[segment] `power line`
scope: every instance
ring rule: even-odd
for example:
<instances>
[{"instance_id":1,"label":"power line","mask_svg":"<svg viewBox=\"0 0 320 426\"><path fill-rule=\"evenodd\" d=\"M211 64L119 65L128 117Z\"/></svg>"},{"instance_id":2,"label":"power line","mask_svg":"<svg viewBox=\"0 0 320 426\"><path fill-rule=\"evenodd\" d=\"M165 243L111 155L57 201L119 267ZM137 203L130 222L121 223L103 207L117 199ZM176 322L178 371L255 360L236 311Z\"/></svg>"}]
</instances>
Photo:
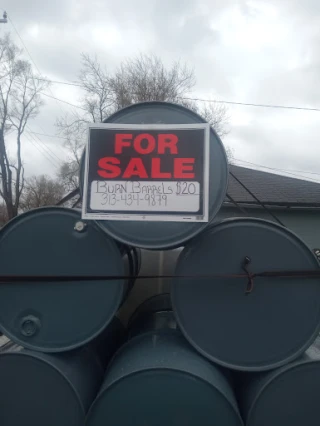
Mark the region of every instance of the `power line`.
<instances>
[{"instance_id":1,"label":"power line","mask_svg":"<svg viewBox=\"0 0 320 426\"><path fill-rule=\"evenodd\" d=\"M10 22L21 42L31 61L35 67L42 78L42 79L46 81L51 81L48 79L44 79L44 78L40 70L36 64L32 56L22 38L20 34L14 24L9 15L8 18ZM82 108L62 100L53 96L53 94L50 88L48 88L48 89L51 94L51 96L41 92L43 95L56 100L77 108ZM62 109L61 107L61 111L63 111Z\"/></svg>"},{"instance_id":2,"label":"power line","mask_svg":"<svg viewBox=\"0 0 320 426\"><path fill-rule=\"evenodd\" d=\"M52 135L44 133L34 132L35 131L31 131L29 132L37 135L49 137L53 138L57 138L66 140L70 140L66 137L64 137L56 135Z\"/></svg>"},{"instance_id":3,"label":"power line","mask_svg":"<svg viewBox=\"0 0 320 426\"><path fill-rule=\"evenodd\" d=\"M48 155L41 145L36 145L36 141L31 139L30 140L31 135L29 134L30 137L29 138L27 134L25 134L25 136L29 141L42 155L46 157L46 158L54 167L58 169L58 167Z\"/></svg>"},{"instance_id":4,"label":"power line","mask_svg":"<svg viewBox=\"0 0 320 426\"><path fill-rule=\"evenodd\" d=\"M54 151L39 138L39 136L35 135L37 136L33 136L36 137L39 141L39 143L43 144L48 152L50 152L56 159L59 163L59 165L63 163L63 160L56 155ZM29 126L25 126L28 128L29 134L30 132L30 127ZM31 133L35 133L33 132L31 132Z\"/></svg>"},{"instance_id":5,"label":"power line","mask_svg":"<svg viewBox=\"0 0 320 426\"><path fill-rule=\"evenodd\" d=\"M311 108L307 107L291 106L272 104L265 104L249 103L233 101L207 99L186 97L181 97L182 100L189 100L202 102L217 103L235 105L247 106L264 108L285 109L298 110L307 111L320 112L320 108ZM83 87L83 85L75 83L68 82L64 82L53 80L43 78L42 74L37 66L18 31L9 16L8 18L19 38L30 58L32 62L38 71L42 78L36 78L39 80L47 81L56 84L60 84L78 87ZM62 100L53 96L50 96L54 99L58 101L63 102L73 107L79 108L85 110L84 108L77 106ZM51 95L53 93L50 91ZM46 96L50 97L49 95Z\"/></svg>"},{"instance_id":6,"label":"power line","mask_svg":"<svg viewBox=\"0 0 320 426\"><path fill-rule=\"evenodd\" d=\"M43 92L39 92L43 95L46 96L55 100L66 104L75 108L81 109L82 110L87 111L86 109L82 107L71 103L66 101L53 96L47 94Z\"/></svg>"},{"instance_id":7,"label":"power line","mask_svg":"<svg viewBox=\"0 0 320 426\"><path fill-rule=\"evenodd\" d=\"M256 166L274 171L277 171L284 172L293 176L301 178L302 177L306 178L306 176L296 174L296 173L291 173L294 172L296 171L295 170L291 170L281 169L265 166L258 164L250 162L243 160L237 159L235 158L236 161ZM297 171L295 172L299 173L303 173L306 174L311 173L309 174L319 175L320 177L320 173L313 172ZM308 177L308 180L319 184L320 183L319 181Z\"/></svg>"},{"instance_id":8,"label":"power line","mask_svg":"<svg viewBox=\"0 0 320 426\"><path fill-rule=\"evenodd\" d=\"M23 46L30 58L33 64L39 73L40 75L41 73L35 62L32 57L27 47L23 41L23 40L14 24L9 15L8 18L12 26L20 40Z\"/></svg>"},{"instance_id":9,"label":"power line","mask_svg":"<svg viewBox=\"0 0 320 426\"><path fill-rule=\"evenodd\" d=\"M58 84L72 86L83 88L84 88L84 86L80 84L77 83L67 82L60 81L48 79L47 78L43 78L35 77L36 80L45 81L55 84Z\"/></svg>"},{"instance_id":10,"label":"power line","mask_svg":"<svg viewBox=\"0 0 320 426\"><path fill-rule=\"evenodd\" d=\"M320 112L320 108L312 108L304 107L292 106L288 106L272 104L263 104L249 103L230 101L220 100L204 99L198 98L182 97L179 99L186 100L190 100L203 102L216 103L247 106L257 107L268 108L287 109L298 110L313 111Z\"/></svg>"},{"instance_id":11,"label":"power line","mask_svg":"<svg viewBox=\"0 0 320 426\"><path fill-rule=\"evenodd\" d=\"M39 143L34 137L34 136L29 133L28 132L29 137L28 140L34 144L36 144L41 150L40 152L44 154L49 161L57 168L61 167L60 166L60 165L52 154L47 150L45 145ZM33 139L30 139L31 138Z\"/></svg>"},{"instance_id":12,"label":"power line","mask_svg":"<svg viewBox=\"0 0 320 426\"><path fill-rule=\"evenodd\" d=\"M233 101L221 100L204 99L200 98L184 97L179 98L185 100L189 100L203 102L216 103L236 105L245 106L250 106L254 107L267 108L286 109L299 110L307 111L320 112L320 108L303 107L295 106L290 106L274 104L265 104L249 103ZM48 79L42 78L36 78L36 79L49 82L55 84L67 85L76 87L85 88L84 86L78 83L66 82ZM76 107L78 106L72 105Z\"/></svg>"},{"instance_id":13,"label":"power line","mask_svg":"<svg viewBox=\"0 0 320 426\"><path fill-rule=\"evenodd\" d=\"M240 159L236 158L234 158L231 160L244 163L271 170L276 171L284 172L290 174L294 175L292 176L305 177L300 173L305 174L309 174L316 175L320 176L320 173L301 170L287 169L280 168L276 168L255 163ZM29 133L32 133L38 135L47 137L63 139L64 140L68 140L68 138L56 135L52 135L44 133L35 132L33 131L29 131ZM299 173L301 174L299 175L295 173ZM318 183L318 181L314 180L314 181Z\"/></svg>"},{"instance_id":14,"label":"power line","mask_svg":"<svg viewBox=\"0 0 320 426\"><path fill-rule=\"evenodd\" d=\"M229 171L230 175L249 193L258 203L266 212L282 226L285 227L284 223L268 208L267 208L265 204L259 200L257 196L251 191L250 190L240 179L235 176L233 172Z\"/></svg>"},{"instance_id":15,"label":"power line","mask_svg":"<svg viewBox=\"0 0 320 426\"><path fill-rule=\"evenodd\" d=\"M42 148L46 150L53 160L56 161L54 157L52 156L55 156L59 163L58 164L60 168L60 162L62 165L63 161L51 150L51 148L44 144L42 140L37 136L38 140L39 140L41 145L43 144L43 146ZM36 133L31 131L30 132L30 127L29 127L26 122L26 128L28 129L29 133L30 137L32 137L35 142L37 142L34 136L30 134L31 133ZM18 98L11 93L12 96L19 102L20 102Z\"/></svg>"},{"instance_id":16,"label":"power line","mask_svg":"<svg viewBox=\"0 0 320 426\"><path fill-rule=\"evenodd\" d=\"M271 167L270 166L266 166L259 164L255 163L240 159L235 158L232 160L236 160L236 161L245 163L261 167L273 170L280 171L298 173L308 174L319 175L320 177L320 173L301 170L288 169Z\"/></svg>"}]
</instances>

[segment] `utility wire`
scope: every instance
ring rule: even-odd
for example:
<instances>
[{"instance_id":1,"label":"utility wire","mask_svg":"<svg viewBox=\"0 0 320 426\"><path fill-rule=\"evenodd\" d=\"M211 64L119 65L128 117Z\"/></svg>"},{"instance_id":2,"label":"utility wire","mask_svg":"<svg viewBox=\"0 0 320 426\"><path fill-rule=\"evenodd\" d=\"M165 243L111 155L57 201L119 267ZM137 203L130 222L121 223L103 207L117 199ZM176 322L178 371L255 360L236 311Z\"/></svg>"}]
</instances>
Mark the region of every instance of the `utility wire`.
<instances>
[{"instance_id":1,"label":"utility wire","mask_svg":"<svg viewBox=\"0 0 320 426\"><path fill-rule=\"evenodd\" d=\"M8 14L8 18L13 28L20 40L31 61L40 75L43 81L51 81L48 79L44 79L44 78L39 68L35 62L31 54L23 40L20 34L9 15ZM50 88L48 88L48 89L51 94L51 96L41 92L43 95L56 100L77 108L82 108L62 100L53 96L53 94ZM66 112L64 111L60 108L62 112ZM40 80L40 79L41 78L37 79Z\"/></svg>"},{"instance_id":2,"label":"utility wire","mask_svg":"<svg viewBox=\"0 0 320 426\"><path fill-rule=\"evenodd\" d=\"M58 157L56 155L47 145L43 143L41 139L37 136L37 137L39 140L42 148L47 151L47 152L55 162L57 160L52 156L54 156L58 159L59 163L58 162L59 166L64 162ZM26 124L26 127L29 131L30 138L31 136L35 142L37 142L34 135L30 134L35 132L30 131L30 127ZM11 93L12 96L19 102L21 101L15 96ZM30 140L29 137L28 140ZM50 152L51 150L51 154ZM39 145L39 142L38 143Z\"/></svg>"},{"instance_id":3,"label":"utility wire","mask_svg":"<svg viewBox=\"0 0 320 426\"><path fill-rule=\"evenodd\" d=\"M51 98L55 100L63 103L73 107L76 108L80 109L84 111L88 111L86 109L82 107L71 103L56 97L51 95L49 95L43 92L38 92L45 96Z\"/></svg>"},{"instance_id":4,"label":"utility wire","mask_svg":"<svg viewBox=\"0 0 320 426\"><path fill-rule=\"evenodd\" d=\"M226 193L226 196L229 200L230 201L243 213L247 216L249 216L248 212L233 199L229 194L230 193Z\"/></svg>"},{"instance_id":5,"label":"utility wire","mask_svg":"<svg viewBox=\"0 0 320 426\"><path fill-rule=\"evenodd\" d=\"M284 105L272 104L267 104L249 103L233 101L222 100L214 99L216 100L199 98L187 97L181 97L180 100L187 100L203 102L216 103L235 105L245 106L249 106L263 108L289 109L307 111L320 112L320 108L303 107L297 106ZM35 79L49 82L55 84L66 85L83 88L85 87L81 84L77 83L60 81L42 78L35 77ZM79 107L75 105L71 104L73 107ZM59 98L58 100L62 101Z\"/></svg>"},{"instance_id":6,"label":"utility wire","mask_svg":"<svg viewBox=\"0 0 320 426\"><path fill-rule=\"evenodd\" d=\"M265 168L272 170L297 173L309 174L318 175L320 176L320 173L316 172L305 171L301 170L287 169L280 168L276 168L255 163L240 159L234 158L230 160L233 160L249 164Z\"/></svg>"},{"instance_id":7,"label":"utility wire","mask_svg":"<svg viewBox=\"0 0 320 426\"><path fill-rule=\"evenodd\" d=\"M290 174L299 178L304 178L306 177L301 174L309 174L316 175L320 176L320 173L307 171L290 169L276 168L255 163L240 159L236 158L232 158L231 160L231 164L233 164L233 161L244 163L271 170L276 171L284 172L288 174ZM42 136L61 139L66 140L68 140L68 138L56 135L52 135L44 133L35 132L33 131L29 131L29 133L32 133L37 135ZM320 183L320 182L314 179L310 178L307 179L317 183Z\"/></svg>"},{"instance_id":8,"label":"utility wire","mask_svg":"<svg viewBox=\"0 0 320 426\"><path fill-rule=\"evenodd\" d=\"M56 168L59 168L56 165L46 153L46 152L41 150L39 146L37 146L33 140L25 133L25 135L24 135L28 141L32 144L37 151L41 154Z\"/></svg>"},{"instance_id":9,"label":"utility wire","mask_svg":"<svg viewBox=\"0 0 320 426\"><path fill-rule=\"evenodd\" d=\"M84 86L78 83L69 82L65 82L61 81L53 80L47 78L43 78L35 77L36 80L42 81L46 81L54 84L58 84L72 86L77 87L84 88Z\"/></svg>"},{"instance_id":10,"label":"utility wire","mask_svg":"<svg viewBox=\"0 0 320 426\"><path fill-rule=\"evenodd\" d=\"M58 169L59 168L54 157L50 155L50 153L45 150L43 146L39 144L39 143L31 134L27 133L25 133L25 136L29 141L41 154L45 156L48 161L56 168Z\"/></svg>"},{"instance_id":11,"label":"utility wire","mask_svg":"<svg viewBox=\"0 0 320 426\"><path fill-rule=\"evenodd\" d=\"M59 162L53 155L45 144L43 144L41 140L37 140L33 135L28 132L29 136L37 145L38 146L40 146L43 151L49 156L54 163L55 167L59 168L61 164L61 159Z\"/></svg>"},{"instance_id":12,"label":"utility wire","mask_svg":"<svg viewBox=\"0 0 320 426\"><path fill-rule=\"evenodd\" d=\"M45 149L45 147L36 140L33 135L32 136L29 132L25 134L28 135L27 139L34 145L37 150L47 158L54 167L58 169L60 167L55 158L55 157L52 156L50 152Z\"/></svg>"},{"instance_id":13,"label":"utility wire","mask_svg":"<svg viewBox=\"0 0 320 426\"><path fill-rule=\"evenodd\" d=\"M313 111L320 112L320 108L310 108L306 107L290 106L271 104L260 104L252 103L238 102L232 101L218 100L206 99L196 98L186 97L182 97L179 99L186 100L190 100L204 102L215 103L228 104L235 105L248 106L266 108L288 109L294 110L298 110Z\"/></svg>"},{"instance_id":14,"label":"utility wire","mask_svg":"<svg viewBox=\"0 0 320 426\"><path fill-rule=\"evenodd\" d=\"M266 212L282 226L285 227L284 223L268 208L265 205L265 204L260 201L249 189L240 179L235 176L233 172L229 171L230 175L249 193L261 206Z\"/></svg>"},{"instance_id":15,"label":"utility wire","mask_svg":"<svg viewBox=\"0 0 320 426\"><path fill-rule=\"evenodd\" d=\"M28 55L29 55L30 59L35 67L41 76L41 73L35 62L32 57L28 49L19 33L13 22L10 17L10 15L8 15L8 19L10 22L13 28L21 42L24 48Z\"/></svg>"},{"instance_id":16,"label":"utility wire","mask_svg":"<svg viewBox=\"0 0 320 426\"><path fill-rule=\"evenodd\" d=\"M66 137L64 137L56 135L52 135L44 133L34 132L35 131L31 131L29 132L37 135L44 136L48 137L61 139L68 140L68 138Z\"/></svg>"},{"instance_id":17,"label":"utility wire","mask_svg":"<svg viewBox=\"0 0 320 426\"><path fill-rule=\"evenodd\" d=\"M40 141L38 142L42 144L46 147L46 150L52 154L59 163L60 164L64 163L63 162L63 160L56 155L54 151L39 138L39 136L35 135L34 138L36 138ZM29 132L30 134L30 127L28 126L26 126Z\"/></svg>"},{"instance_id":18,"label":"utility wire","mask_svg":"<svg viewBox=\"0 0 320 426\"><path fill-rule=\"evenodd\" d=\"M307 111L320 112L320 108L303 107L297 106L288 105L268 104L249 103L233 101L221 100L215 99L217 100L199 98L187 97L182 97L179 99L186 100L197 101L202 102L217 103L228 104L233 105L248 106L263 108L289 109ZM78 83L60 81L42 78L36 78L36 79L50 82L56 84L67 85L77 87L84 88L84 86ZM78 106L72 105L76 107Z\"/></svg>"},{"instance_id":19,"label":"utility wire","mask_svg":"<svg viewBox=\"0 0 320 426\"><path fill-rule=\"evenodd\" d=\"M238 160L234 159L234 160L248 164L264 168L269 170L276 171L284 172L285 173L300 179L303 178L308 181L320 184L320 181L312 178L300 175L293 173L291 173L291 171L283 169L279 169L270 167L264 166L257 164L249 162L242 160ZM311 172L310 173L317 174L319 173ZM303 173L307 173L309 172L300 172Z\"/></svg>"}]
</instances>

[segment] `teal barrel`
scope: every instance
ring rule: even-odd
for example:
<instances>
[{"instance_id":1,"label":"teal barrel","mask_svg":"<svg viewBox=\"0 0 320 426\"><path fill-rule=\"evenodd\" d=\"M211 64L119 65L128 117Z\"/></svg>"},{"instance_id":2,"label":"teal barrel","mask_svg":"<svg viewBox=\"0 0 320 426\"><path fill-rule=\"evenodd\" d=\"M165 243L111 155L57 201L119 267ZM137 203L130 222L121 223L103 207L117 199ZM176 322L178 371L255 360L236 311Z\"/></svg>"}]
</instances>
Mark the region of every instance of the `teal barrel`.
<instances>
[{"instance_id":1,"label":"teal barrel","mask_svg":"<svg viewBox=\"0 0 320 426\"><path fill-rule=\"evenodd\" d=\"M123 301L132 283L128 279L112 280L59 281L59 276L132 275L138 271L139 263L132 248L120 246L103 232L95 223L82 221L80 212L72 209L55 207L37 209L21 215L9 222L0 232L0 275L26 275L37 276L46 275L57 276L57 279L50 282L30 282L0 283L0 328L3 333L16 343L30 349L45 352L58 352L74 349L87 343L93 339L110 323Z\"/></svg>"},{"instance_id":2,"label":"teal barrel","mask_svg":"<svg viewBox=\"0 0 320 426\"><path fill-rule=\"evenodd\" d=\"M319 263L310 249L294 234L285 228L270 222L257 219L249 218L227 220L211 226L204 233L187 244L179 257L171 289L173 308L180 328L186 338L197 351L210 360L230 369L250 371L261 371L276 368L297 358L312 344L320 330L320 279L257 277L253 279L251 292L245 293L251 286L244 268L253 273L271 271L310 270L319 271ZM235 275L244 274L244 278L231 278L231 274Z\"/></svg>"},{"instance_id":3,"label":"teal barrel","mask_svg":"<svg viewBox=\"0 0 320 426\"><path fill-rule=\"evenodd\" d=\"M242 385L239 390L239 398L244 417L245 417L247 426L284 426L288 425L293 426L319 426L320 365L320 339L318 338L302 357L297 360L271 372L258 374L246 374L242 379Z\"/></svg>"},{"instance_id":4,"label":"teal barrel","mask_svg":"<svg viewBox=\"0 0 320 426\"><path fill-rule=\"evenodd\" d=\"M46 354L17 347L13 350L0 353L0 426L19 426L23 425L42 426L84 426L86 414L100 387L105 369L108 361L125 337L124 329L118 320L114 319L104 332L90 344L82 348L64 353Z\"/></svg>"},{"instance_id":5,"label":"teal barrel","mask_svg":"<svg viewBox=\"0 0 320 426\"><path fill-rule=\"evenodd\" d=\"M242 422L232 388L227 376L218 368L200 356L190 347L174 324L174 318L171 310L171 320L169 320L169 311L162 305L159 312L151 310L149 321L146 317L146 311L142 309L145 320L148 325L143 330L141 334L136 334L138 321L137 313L130 323L130 328L135 324L131 339L116 354L107 371L105 379L98 396L90 409L87 419L87 426L139 426L143 425L154 426L179 426L183 425L194 426L212 426L218 424L222 426L241 426Z\"/></svg>"},{"instance_id":6,"label":"teal barrel","mask_svg":"<svg viewBox=\"0 0 320 426\"><path fill-rule=\"evenodd\" d=\"M208 224L204 222L172 221L157 222L153 221L131 221L103 220L97 222L108 235L125 244L148 249L166 249L183 246L184 243L204 230ZM144 102L129 106L116 112L106 119L104 123L129 124L162 124L177 125L205 123L205 120L193 111L180 105L164 102ZM209 223L216 216L225 198L228 180L228 160L222 142L214 129L210 127L209 161L210 165L209 176ZM84 184L85 161L83 155L80 168L80 189L83 190Z\"/></svg>"}]
</instances>

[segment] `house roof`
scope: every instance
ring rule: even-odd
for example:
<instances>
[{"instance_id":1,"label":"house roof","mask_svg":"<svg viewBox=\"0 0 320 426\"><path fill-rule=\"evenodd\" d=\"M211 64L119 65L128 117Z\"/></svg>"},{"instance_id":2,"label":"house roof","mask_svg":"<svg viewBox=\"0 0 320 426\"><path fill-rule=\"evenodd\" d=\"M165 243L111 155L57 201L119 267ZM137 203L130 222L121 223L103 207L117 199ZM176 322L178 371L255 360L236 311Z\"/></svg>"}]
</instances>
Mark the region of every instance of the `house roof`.
<instances>
[{"instance_id":1,"label":"house roof","mask_svg":"<svg viewBox=\"0 0 320 426\"><path fill-rule=\"evenodd\" d=\"M230 165L230 170L228 188L227 194L235 201L240 204L251 204L255 205L259 203L250 194L235 178L236 178L242 183L264 204L282 206L311 207L320 207L320 183L317 183L261 171L232 165ZM226 202L231 202L227 197Z\"/></svg>"}]
</instances>

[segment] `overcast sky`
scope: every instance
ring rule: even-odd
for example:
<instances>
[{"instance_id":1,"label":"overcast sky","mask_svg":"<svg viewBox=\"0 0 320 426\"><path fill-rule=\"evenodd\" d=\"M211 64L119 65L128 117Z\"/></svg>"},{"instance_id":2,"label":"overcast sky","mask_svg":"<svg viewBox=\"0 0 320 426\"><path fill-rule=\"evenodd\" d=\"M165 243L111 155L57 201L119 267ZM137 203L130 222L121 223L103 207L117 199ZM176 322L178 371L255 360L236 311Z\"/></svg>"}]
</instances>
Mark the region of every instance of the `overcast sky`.
<instances>
[{"instance_id":1,"label":"overcast sky","mask_svg":"<svg viewBox=\"0 0 320 426\"><path fill-rule=\"evenodd\" d=\"M259 1L203 0L59 0L48 2L41 0L4 0L1 4L7 12L41 73L52 80L75 81L79 72L81 51L96 55L111 71L126 57L141 53L157 53L167 65L177 58L185 61L195 69L197 84L193 95L197 97L249 103L283 105L316 108L320 108L320 0L279 0ZM320 131L320 112L314 112L240 106L229 106L230 124L230 133L224 140L225 144L232 148L235 163L255 167L239 160L270 167L298 171L311 171L318 174L308 174L309 178L320 181L320 144L318 140ZM70 112L70 106L45 98L46 104L37 120L30 122L30 129L35 132L56 135L55 118ZM26 139L25 146L27 173L55 173L55 166ZM75 87L53 85L51 91L54 96L76 104L81 94ZM65 155L61 147L62 139L33 135L39 144L47 144L62 160ZM15 40L23 47L10 22L0 26L0 33L10 30ZM296 176L302 173L292 172Z\"/></svg>"}]
</instances>

